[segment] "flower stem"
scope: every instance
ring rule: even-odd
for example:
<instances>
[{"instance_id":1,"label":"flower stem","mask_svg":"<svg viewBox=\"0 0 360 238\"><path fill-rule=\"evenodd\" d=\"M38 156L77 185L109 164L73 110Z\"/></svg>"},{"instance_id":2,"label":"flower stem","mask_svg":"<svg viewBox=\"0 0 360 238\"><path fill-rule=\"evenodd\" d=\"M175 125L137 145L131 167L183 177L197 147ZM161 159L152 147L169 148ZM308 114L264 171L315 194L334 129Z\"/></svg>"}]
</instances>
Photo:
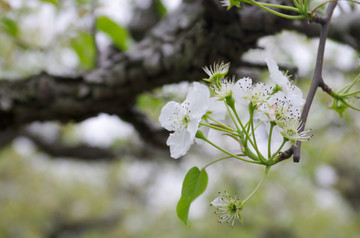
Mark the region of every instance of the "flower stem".
<instances>
[{"instance_id":1,"label":"flower stem","mask_svg":"<svg viewBox=\"0 0 360 238\"><path fill-rule=\"evenodd\" d=\"M211 162L204 166L202 169L203 170L210 166L211 165L215 164L216 163L226 159L233 158L232 156L227 156L222 158L221 158Z\"/></svg>"},{"instance_id":2,"label":"flower stem","mask_svg":"<svg viewBox=\"0 0 360 238\"><path fill-rule=\"evenodd\" d=\"M282 5L276 4L267 3L263 2L259 2L257 3L261 4L266 7L280 8L281 9L289 10L299 13L299 9L294 7Z\"/></svg>"},{"instance_id":3,"label":"flower stem","mask_svg":"<svg viewBox=\"0 0 360 238\"><path fill-rule=\"evenodd\" d=\"M253 0L249 0L249 3L253 4L271 13L280 17L286 18L289 19L302 19L305 17L302 15L296 15L298 16L284 14L273 10L265 6L261 3L257 2Z\"/></svg>"},{"instance_id":4,"label":"flower stem","mask_svg":"<svg viewBox=\"0 0 360 238\"><path fill-rule=\"evenodd\" d=\"M235 131L231 130L231 131L226 129L226 128L221 127L223 126L210 125L212 124L199 123L199 125L204 126L211 128L215 130L222 131L229 134L236 136L238 136L238 135Z\"/></svg>"},{"instance_id":5,"label":"flower stem","mask_svg":"<svg viewBox=\"0 0 360 238\"><path fill-rule=\"evenodd\" d=\"M273 129L276 124L274 122L270 122L270 128L268 142L268 159L272 158L271 157L271 142Z\"/></svg>"},{"instance_id":6,"label":"flower stem","mask_svg":"<svg viewBox=\"0 0 360 238\"><path fill-rule=\"evenodd\" d=\"M197 138L202 139L214 147L223 152L226 154L227 154L232 157L236 158L245 162L253 163L257 164L261 164L261 163L257 161L253 161L242 158L241 157L230 152L218 146L209 140L204 136L199 136L198 134L200 133L197 133Z\"/></svg>"},{"instance_id":7,"label":"flower stem","mask_svg":"<svg viewBox=\"0 0 360 238\"><path fill-rule=\"evenodd\" d=\"M217 124L218 124L227 129L230 131L231 130L235 130L233 128L227 125L222 123L211 117L207 115L206 118L208 118Z\"/></svg>"},{"instance_id":8,"label":"flower stem","mask_svg":"<svg viewBox=\"0 0 360 238\"><path fill-rule=\"evenodd\" d=\"M246 202L247 201L256 193L259 188L263 183L265 179L265 178L269 171L271 166L266 166L264 175L263 176L255 188L242 202L242 204L245 204Z\"/></svg>"},{"instance_id":9,"label":"flower stem","mask_svg":"<svg viewBox=\"0 0 360 238\"><path fill-rule=\"evenodd\" d=\"M281 145L278 149L271 157L269 160L270 161L272 161L281 150L285 144L288 140L288 139L284 137L283 141Z\"/></svg>"},{"instance_id":10,"label":"flower stem","mask_svg":"<svg viewBox=\"0 0 360 238\"><path fill-rule=\"evenodd\" d=\"M249 130L250 129L246 130L246 124L245 126L243 125L239 116L235 108L236 107L230 107L232 110L237 120L242 128L244 135L245 133L245 138L241 137L242 142L245 148L246 146L247 148L247 142L250 141L250 142L254 148L255 146L249 135Z\"/></svg>"},{"instance_id":11,"label":"flower stem","mask_svg":"<svg viewBox=\"0 0 360 238\"><path fill-rule=\"evenodd\" d=\"M253 105L250 101L249 107L250 117L250 124L252 132L253 142L253 146L260 160L264 165L265 163L265 159L261 153L258 148L256 139L255 134L254 124L253 120L253 116L254 110Z\"/></svg>"}]
</instances>

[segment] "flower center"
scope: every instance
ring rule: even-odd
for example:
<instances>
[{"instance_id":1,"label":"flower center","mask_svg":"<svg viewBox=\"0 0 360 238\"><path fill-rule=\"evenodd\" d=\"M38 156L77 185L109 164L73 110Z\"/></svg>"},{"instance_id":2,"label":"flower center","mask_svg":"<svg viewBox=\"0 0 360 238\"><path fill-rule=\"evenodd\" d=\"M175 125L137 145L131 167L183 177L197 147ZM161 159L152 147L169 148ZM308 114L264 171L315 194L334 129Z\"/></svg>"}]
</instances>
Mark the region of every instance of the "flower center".
<instances>
[{"instance_id":1,"label":"flower center","mask_svg":"<svg viewBox=\"0 0 360 238\"><path fill-rule=\"evenodd\" d=\"M291 129L287 129L287 134L291 137L295 135L296 135L297 132L295 130Z\"/></svg>"},{"instance_id":2,"label":"flower center","mask_svg":"<svg viewBox=\"0 0 360 238\"><path fill-rule=\"evenodd\" d=\"M238 209L236 204L233 202L234 203L229 203L228 205L228 209L229 213L234 214L232 213L236 213Z\"/></svg>"}]
</instances>

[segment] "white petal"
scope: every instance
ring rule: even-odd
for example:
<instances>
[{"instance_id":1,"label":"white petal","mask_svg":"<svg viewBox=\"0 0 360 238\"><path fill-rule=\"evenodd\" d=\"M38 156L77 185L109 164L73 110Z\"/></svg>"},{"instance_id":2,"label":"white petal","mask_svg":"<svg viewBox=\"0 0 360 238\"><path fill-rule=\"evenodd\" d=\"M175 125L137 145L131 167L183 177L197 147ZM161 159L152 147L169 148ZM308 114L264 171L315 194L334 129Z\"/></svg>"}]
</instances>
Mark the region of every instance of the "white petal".
<instances>
[{"instance_id":1,"label":"white petal","mask_svg":"<svg viewBox=\"0 0 360 238\"><path fill-rule=\"evenodd\" d=\"M223 121L225 118L227 114L227 109L225 106L223 101L219 101L215 99L217 98L210 98L211 101L210 106L207 110L211 112L211 117L218 121Z\"/></svg>"},{"instance_id":2,"label":"white petal","mask_svg":"<svg viewBox=\"0 0 360 238\"><path fill-rule=\"evenodd\" d=\"M207 86L197 83L196 81L190 89L186 99L183 104L188 103L189 103L189 108L191 116L195 118L200 118L205 114L208 109L210 105L211 100L210 99L210 92Z\"/></svg>"},{"instance_id":3,"label":"white petal","mask_svg":"<svg viewBox=\"0 0 360 238\"><path fill-rule=\"evenodd\" d=\"M194 140L194 138L191 138L189 133L186 129L181 131L177 132L170 134L170 135L167 141L167 145L170 146L170 153L172 158L176 159L186 154Z\"/></svg>"},{"instance_id":4,"label":"white petal","mask_svg":"<svg viewBox=\"0 0 360 238\"><path fill-rule=\"evenodd\" d=\"M198 129L200 121L201 121L201 118L196 118L190 117L190 120L187 126L187 128L186 128L189 133L190 137L191 138L195 138L195 135Z\"/></svg>"},{"instance_id":5,"label":"white petal","mask_svg":"<svg viewBox=\"0 0 360 238\"><path fill-rule=\"evenodd\" d=\"M180 123L177 118L183 118L185 114L185 110L183 108L179 103L173 101L169 101L162 109L159 118L160 123L162 127L169 131L175 131L176 129L177 123Z\"/></svg>"},{"instance_id":6,"label":"white petal","mask_svg":"<svg viewBox=\"0 0 360 238\"><path fill-rule=\"evenodd\" d=\"M295 87L290 90L286 91L286 95L291 101L291 103L299 107L302 107L305 103L305 99L303 99L303 95L301 90L298 87L294 86Z\"/></svg>"},{"instance_id":7,"label":"white petal","mask_svg":"<svg viewBox=\"0 0 360 238\"><path fill-rule=\"evenodd\" d=\"M241 104L247 104L250 102L244 98L248 97L248 92L252 87L252 79L247 77L244 77L236 82L236 83L233 90L233 97L235 101Z\"/></svg>"},{"instance_id":8,"label":"white petal","mask_svg":"<svg viewBox=\"0 0 360 238\"><path fill-rule=\"evenodd\" d=\"M211 205L219 207L217 206L223 206L224 204L222 199L220 196L218 197L211 202Z\"/></svg>"},{"instance_id":9,"label":"white petal","mask_svg":"<svg viewBox=\"0 0 360 238\"><path fill-rule=\"evenodd\" d=\"M265 61L267 64L270 74L270 78L277 84L281 87L286 87L289 81L289 79L280 71L278 66L276 62L272 59L266 58Z\"/></svg>"}]
</instances>

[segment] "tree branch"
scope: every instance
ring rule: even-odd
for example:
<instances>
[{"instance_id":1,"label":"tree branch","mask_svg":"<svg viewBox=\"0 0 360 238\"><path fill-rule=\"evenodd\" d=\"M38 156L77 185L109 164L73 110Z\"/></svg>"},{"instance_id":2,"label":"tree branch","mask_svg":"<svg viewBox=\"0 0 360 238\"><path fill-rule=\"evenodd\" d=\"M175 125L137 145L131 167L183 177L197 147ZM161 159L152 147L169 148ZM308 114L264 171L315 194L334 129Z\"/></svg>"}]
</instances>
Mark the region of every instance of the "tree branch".
<instances>
[{"instance_id":1,"label":"tree branch","mask_svg":"<svg viewBox=\"0 0 360 238\"><path fill-rule=\"evenodd\" d=\"M306 25L306 21L291 21L271 15L253 6L244 5L239 11L233 10L228 12L215 1L191 0L182 3L178 9L164 18L150 31L146 37L127 52L119 53L89 74L75 77L49 75L45 73L39 74L25 80L9 81L4 80L0 81L0 130L15 128L22 126L34 121L40 121L57 120L61 122L73 121L77 122L96 115L101 112L119 115L125 118L139 94L166 84L199 80L203 77L202 67L218 60L223 60L232 62L240 59L243 53L256 46L257 40L264 36L274 34L284 29L292 29L307 33L299 26ZM359 30L352 33L360 39ZM336 30L331 29L329 35Z\"/></svg>"},{"instance_id":2,"label":"tree branch","mask_svg":"<svg viewBox=\"0 0 360 238\"><path fill-rule=\"evenodd\" d=\"M325 16L317 19L318 22L321 26L320 37L317 55L316 65L312 81L312 83L307 96L305 105L302 112L301 119L300 119L303 124L298 133L304 131L306 123L310 109L312 103L318 87L322 87L325 90L329 90L329 88L324 82L322 75L324 54L325 50L325 46L328 34L330 21L334 10L337 4L337 0L329 3ZM296 146L293 145L289 150L284 153L280 155L281 159L282 160L286 159L285 155L290 157L293 153L293 162L300 162L301 141L297 141Z\"/></svg>"},{"instance_id":3,"label":"tree branch","mask_svg":"<svg viewBox=\"0 0 360 238\"><path fill-rule=\"evenodd\" d=\"M89 146L84 144L73 146L67 146L63 145L60 141L48 142L38 136L26 131L22 135L28 138L32 141L43 151L53 157L66 157L89 162L106 161L110 162L115 160L117 155L109 149L99 148L101 147Z\"/></svg>"}]
</instances>

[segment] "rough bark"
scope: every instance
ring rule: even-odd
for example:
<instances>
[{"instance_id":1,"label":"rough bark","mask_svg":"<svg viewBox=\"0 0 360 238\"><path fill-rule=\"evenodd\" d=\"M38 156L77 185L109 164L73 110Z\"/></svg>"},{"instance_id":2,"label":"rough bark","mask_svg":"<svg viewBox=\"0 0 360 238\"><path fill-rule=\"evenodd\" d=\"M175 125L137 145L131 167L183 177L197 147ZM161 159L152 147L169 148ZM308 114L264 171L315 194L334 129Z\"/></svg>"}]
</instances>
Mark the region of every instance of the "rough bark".
<instances>
[{"instance_id":1,"label":"rough bark","mask_svg":"<svg viewBox=\"0 0 360 238\"><path fill-rule=\"evenodd\" d=\"M17 128L33 121L41 121L56 120L62 122L73 121L77 122L96 115L101 112L118 115L130 121L127 113L132 110L137 96L142 93L166 84L198 80L205 76L201 68L219 60L234 62L240 62L237 66L241 66L241 55L250 49L256 47L257 40L264 36L277 33L284 29L297 31L312 37L318 36L318 26L304 21L290 21L271 15L256 7L244 4L240 10L236 9L227 11L216 1L187 0L183 2L180 7L157 24L144 39L127 52L116 54L104 64L95 69L90 74L73 77L49 75L45 73L34 76L28 79L13 81L0 80L0 127L2 131ZM358 50L360 49L360 31L357 25L360 20L360 14L345 14L335 19L329 33L330 37L343 43L348 44Z\"/></svg>"}]
</instances>

